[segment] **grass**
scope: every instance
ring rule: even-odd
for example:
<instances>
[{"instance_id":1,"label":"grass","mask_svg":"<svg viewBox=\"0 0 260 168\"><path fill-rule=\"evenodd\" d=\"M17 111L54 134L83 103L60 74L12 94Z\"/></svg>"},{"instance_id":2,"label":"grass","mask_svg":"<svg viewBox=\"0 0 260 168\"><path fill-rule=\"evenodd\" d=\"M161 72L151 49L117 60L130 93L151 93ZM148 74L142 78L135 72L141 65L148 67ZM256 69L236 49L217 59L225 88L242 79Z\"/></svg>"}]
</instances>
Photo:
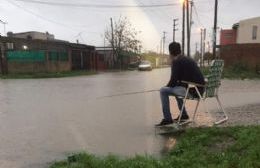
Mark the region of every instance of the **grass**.
<instances>
[{"instance_id":1,"label":"grass","mask_svg":"<svg viewBox=\"0 0 260 168\"><path fill-rule=\"evenodd\" d=\"M235 127L226 127L222 128L218 127L206 128L190 128L178 136L176 147L160 159L149 156L137 156L130 158L124 158L117 156L110 155L104 157L100 157L86 153L80 153L69 156L66 160L53 163L49 168L167 168L188 168L186 167L199 168L205 167L212 168L260 168L260 126L237 126Z\"/></svg>"},{"instance_id":2,"label":"grass","mask_svg":"<svg viewBox=\"0 0 260 168\"><path fill-rule=\"evenodd\" d=\"M255 72L256 71L250 70L235 70L232 68L225 68L223 72L223 76L224 78L233 79L260 79L260 74Z\"/></svg>"},{"instance_id":3,"label":"grass","mask_svg":"<svg viewBox=\"0 0 260 168\"><path fill-rule=\"evenodd\" d=\"M24 79L41 78L55 78L70 77L75 76L92 75L98 73L94 71L70 71L68 72L63 72L47 73L16 73L5 75L0 75L0 78L3 79Z\"/></svg>"},{"instance_id":4,"label":"grass","mask_svg":"<svg viewBox=\"0 0 260 168\"><path fill-rule=\"evenodd\" d=\"M250 70L246 70L248 69L243 70L239 70L232 68L234 67L230 67L228 68L224 68L222 75L222 78L233 79L260 79L260 74L255 72L256 71ZM201 68L203 74L206 75L208 74L208 68Z\"/></svg>"}]
</instances>

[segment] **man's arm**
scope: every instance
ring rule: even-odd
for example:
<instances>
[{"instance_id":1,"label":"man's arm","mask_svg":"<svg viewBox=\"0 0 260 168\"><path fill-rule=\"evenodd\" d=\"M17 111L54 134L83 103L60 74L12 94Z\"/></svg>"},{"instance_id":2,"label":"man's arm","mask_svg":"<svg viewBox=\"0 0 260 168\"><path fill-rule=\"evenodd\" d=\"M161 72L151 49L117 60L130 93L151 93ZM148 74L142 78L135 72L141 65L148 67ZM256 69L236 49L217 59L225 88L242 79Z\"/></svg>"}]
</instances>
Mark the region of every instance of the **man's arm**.
<instances>
[{"instance_id":1,"label":"man's arm","mask_svg":"<svg viewBox=\"0 0 260 168\"><path fill-rule=\"evenodd\" d=\"M171 71L171 76L170 80L166 86L168 87L172 87L177 86L178 82L179 79L180 81L180 78L179 71L180 73L179 64L176 62L172 64Z\"/></svg>"}]
</instances>

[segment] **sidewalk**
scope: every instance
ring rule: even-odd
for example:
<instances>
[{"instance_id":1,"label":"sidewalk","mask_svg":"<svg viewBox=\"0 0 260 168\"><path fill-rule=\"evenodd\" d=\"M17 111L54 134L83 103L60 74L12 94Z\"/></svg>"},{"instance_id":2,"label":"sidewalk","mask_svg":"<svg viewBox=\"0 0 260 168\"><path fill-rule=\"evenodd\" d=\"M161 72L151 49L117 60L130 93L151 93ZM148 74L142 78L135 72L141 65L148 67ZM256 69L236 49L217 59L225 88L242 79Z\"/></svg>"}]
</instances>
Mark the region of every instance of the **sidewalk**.
<instances>
[{"instance_id":1,"label":"sidewalk","mask_svg":"<svg viewBox=\"0 0 260 168\"><path fill-rule=\"evenodd\" d=\"M223 126L246 125L260 125L260 80L231 80L223 79L222 84L219 91L219 96L222 104L228 115L229 119L230 120L220 125ZM205 109L204 109L203 105L200 105L196 122L199 126L208 125L212 125L213 121L222 116L222 113L217 111L217 103L215 99L212 98L207 100L207 106L210 112L211 113L205 113Z\"/></svg>"}]
</instances>

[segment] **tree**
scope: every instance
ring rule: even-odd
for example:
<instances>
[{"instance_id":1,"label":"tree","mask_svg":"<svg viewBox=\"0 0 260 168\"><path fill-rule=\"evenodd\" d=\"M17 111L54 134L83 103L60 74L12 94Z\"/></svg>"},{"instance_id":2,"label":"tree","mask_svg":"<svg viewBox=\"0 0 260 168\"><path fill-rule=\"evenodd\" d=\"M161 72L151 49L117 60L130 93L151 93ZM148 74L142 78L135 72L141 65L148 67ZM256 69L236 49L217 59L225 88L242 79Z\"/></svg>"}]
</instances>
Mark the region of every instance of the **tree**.
<instances>
[{"instance_id":1,"label":"tree","mask_svg":"<svg viewBox=\"0 0 260 168\"><path fill-rule=\"evenodd\" d=\"M212 61L214 58L212 53L208 52L207 51L204 55L204 60L208 60L208 65L211 59Z\"/></svg>"},{"instance_id":2,"label":"tree","mask_svg":"<svg viewBox=\"0 0 260 168\"><path fill-rule=\"evenodd\" d=\"M136 53L140 50L141 46L141 42L138 40L137 39L138 31L135 30L132 26L130 22L127 18L128 17L120 17L118 21L114 22L112 26L113 26L113 30L112 32L112 28L106 30L105 35L105 37L106 39L115 50L114 57L114 62L118 62L120 60L122 63L122 57L121 53L124 51L125 52L129 52Z\"/></svg>"},{"instance_id":3,"label":"tree","mask_svg":"<svg viewBox=\"0 0 260 168\"><path fill-rule=\"evenodd\" d=\"M198 62L200 58L200 54L197 50L193 57L193 59L197 62Z\"/></svg>"}]
</instances>

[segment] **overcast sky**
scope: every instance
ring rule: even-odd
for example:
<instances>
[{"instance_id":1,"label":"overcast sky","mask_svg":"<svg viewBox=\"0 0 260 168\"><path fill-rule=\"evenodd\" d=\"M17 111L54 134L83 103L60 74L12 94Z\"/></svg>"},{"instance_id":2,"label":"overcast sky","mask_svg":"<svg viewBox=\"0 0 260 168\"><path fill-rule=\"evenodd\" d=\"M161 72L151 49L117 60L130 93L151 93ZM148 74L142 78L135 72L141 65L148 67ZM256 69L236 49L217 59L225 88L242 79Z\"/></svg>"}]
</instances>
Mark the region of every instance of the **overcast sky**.
<instances>
[{"instance_id":1,"label":"overcast sky","mask_svg":"<svg viewBox=\"0 0 260 168\"><path fill-rule=\"evenodd\" d=\"M181 7L180 0L92 0L6 0L0 0L0 19L8 23L6 26L6 31L18 32L33 31L48 32L55 35L55 38L75 42L77 38L80 43L97 46L104 46L104 32L110 25L110 18L117 20L120 16L124 16L128 17L133 26L136 30L140 31L138 37L142 42L144 51L151 50L158 51L159 46L163 31L167 31L166 38L166 47L172 40L173 18L179 18L178 27L179 31L176 32L176 40L181 42ZM260 16L260 0L219 0L218 28L231 28L233 24L248 18ZM192 54L195 50L195 43L200 41L200 34L199 30L202 26L207 29L207 41L211 41L214 15L214 0L194 0L195 6L193 10L193 19L194 23L192 27ZM140 7L118 8L102 8L90 7L87 5L119 5L123 6L158 5L164 4L174 4L170 6L149 8ZM60 5L33 3L34 1L68 4L68 3L73 5ZM0 24L0 33L4 35L4 26Z\"/></svg>"}]
</instances>

